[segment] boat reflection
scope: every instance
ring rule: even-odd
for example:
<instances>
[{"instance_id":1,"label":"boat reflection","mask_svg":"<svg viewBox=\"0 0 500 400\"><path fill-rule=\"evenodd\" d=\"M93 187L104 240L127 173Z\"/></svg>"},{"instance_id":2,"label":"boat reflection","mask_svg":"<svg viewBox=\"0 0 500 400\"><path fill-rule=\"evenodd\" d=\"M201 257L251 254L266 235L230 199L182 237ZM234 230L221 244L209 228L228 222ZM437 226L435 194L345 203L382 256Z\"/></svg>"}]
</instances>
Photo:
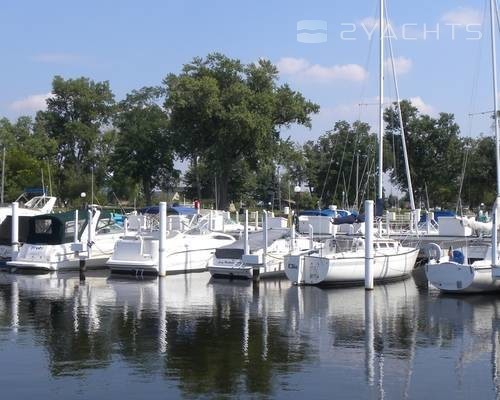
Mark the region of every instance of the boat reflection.
<instances>
[{"instance_id":1,"label":"boat reflection","mask_svg":"<svg viewBox=\"0 0 500 400\"><path fill-rule=\"evenodd\" d=\"M339 395L356 392L360 397L401 398L457 394L466 389L471 379L482 378L479 394L500 394L499 362L500 298L486 296L461 298L441 296L419 290L412 280L379 286L371 293L361 288L330 289L292 286L285 280L268 280L255 284L249 281L208 280L208 274L171 275L164 279L135 280L109 277L105 272L94 272L82 283L77 275L56 273L32 276L0 274L0 354L5 337L12 335L21 343L27 335L47 353L47 366L52 376L93 376L92 371L107 374L110 366L118 364L145 380L158 380L176 385L183 394L188 396L253 394L268 395L284 390L293 392L309 387L318 398L329 393L334 385ZM441 381L441 389L427 383ZM435 377L430 371L440 371Z\"/></svg>"}]
</instances>

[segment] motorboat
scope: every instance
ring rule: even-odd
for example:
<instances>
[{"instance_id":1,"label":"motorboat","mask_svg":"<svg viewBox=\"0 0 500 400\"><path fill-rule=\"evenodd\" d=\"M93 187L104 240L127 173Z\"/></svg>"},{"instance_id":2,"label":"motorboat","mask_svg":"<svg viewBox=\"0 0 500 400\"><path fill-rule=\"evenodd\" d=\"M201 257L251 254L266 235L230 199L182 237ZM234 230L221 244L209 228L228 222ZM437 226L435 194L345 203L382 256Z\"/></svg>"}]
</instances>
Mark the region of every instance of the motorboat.
<instances>
[{"instance_id":1,"label":"motorboat","mask_svg":"<svg viewBox=\"0 0 500 400\"><path fill-rule=\"evenodd\" d=\"M198 222L187 231L168 230L166 237L166 274L206 271L207 264L217 248L224 246L235 241L234 237L228 234L211 231L209 227L209 218L198 215ZM142 231L138 234L126 235L116 241L112 254L106 264L110 267L112 273L122 273L138 275L159 274L159 243L160 235L159 230L153 229L149 231Z\"/></svg>"},{"instance_id":2,"label":"motorboat","mask_svg":"<svg viewBox=\"0 0 500 400\"><path fill-rule=\"evenodd\" d=\"M97 207L91 205L89 211L81 209L78 213L71 211L63 213L38 215L29 219L27 237L26 241L12 261L7 262L7 266L13 271L22 270L30 270L43 272L61 270L74 270L79 268L81 259L85 261L86 268L101 268L106 266L106 262L112 253L116 242L124 233L123 227L117 224L110 213L101 210ZM74 217L78 215L78 223Z\"/></svg>"}]
</instances>

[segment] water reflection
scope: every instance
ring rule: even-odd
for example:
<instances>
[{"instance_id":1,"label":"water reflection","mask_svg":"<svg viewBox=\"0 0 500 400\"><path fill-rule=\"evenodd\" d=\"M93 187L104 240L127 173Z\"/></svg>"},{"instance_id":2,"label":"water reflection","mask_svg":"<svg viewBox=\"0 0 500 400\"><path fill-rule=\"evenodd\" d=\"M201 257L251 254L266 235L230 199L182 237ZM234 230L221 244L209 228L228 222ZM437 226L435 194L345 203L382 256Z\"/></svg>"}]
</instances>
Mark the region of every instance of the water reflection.
<instances>
[{"instance_id":1,"label":"water reflection","mask_svg":"<svg viewBox=\"0 0 500 400\"><path fill-rule=\"evenodd\" d=\"M278 397L303 397L304 391L316 397L331 397L332 391L343 398L408 398L448 396L468 397L472 392L482 398L498 398L500 391L499 375L500 299L490 296L462 297L445 297L417 289L413 279L377 288L372 292L365 292L363 288L331 289L292 286L286 281L263 281L258 284L244 281L209 280L206 274L177 275L161 279L139 281L110 278L104 273L94 273L81 284L77 275L53 274L32 276L0 274L0 371L9 367L8 354L20 352L27 341L33 343L33 354L41 348L46 357L32 364L33 369L48 369L52 380L32 387L33 395L73 377L85 377L85 382L98 390L103 379L115 377L119 370L120 382L133 382L135 388L151 382L164 391L190 396L272 395ZM28 371L14 371L10 374L22 376Z\"/></svg>"}]
</instances>

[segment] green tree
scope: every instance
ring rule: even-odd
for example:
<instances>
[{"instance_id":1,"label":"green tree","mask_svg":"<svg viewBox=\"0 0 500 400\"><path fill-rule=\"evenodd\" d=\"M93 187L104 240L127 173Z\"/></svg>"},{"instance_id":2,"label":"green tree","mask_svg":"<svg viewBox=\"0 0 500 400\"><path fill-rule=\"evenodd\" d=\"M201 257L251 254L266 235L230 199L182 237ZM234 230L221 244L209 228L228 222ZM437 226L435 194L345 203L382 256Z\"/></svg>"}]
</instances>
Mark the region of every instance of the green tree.
<instances>
[{"instance_id":1,"label":"green tree","mask_svg":"<svg viewBox=\"0 0 500 400\"><path fill-rule=\"evenodd\" d=\"M375 168L374 163L376 140L375 136L370 134L370 125L356 120L352 125L345 121L338 121L331 130L319 137L317 141L309 141L304 144L303 148L305 159L305 173L309 186L314 188L314 194L318 197L322 207L328 204L335 204L346 207L356 203L360 204L362 199L366 197L373 185Z\"/></svg>"},{"instance_id":2,"label":"green tree","mask_svg":"<svg viewBox=\"0 0 500 400\"><path fill-rule=\"evenodd\" d=\"M18 118L16 122L12 123L8 119L4 118L0 120L0 144L6 148L5 173L5 201L13 201L28 187L42 187L42 174L45 174L45 186L48 186L49 169L53 169L52 161L56 150L55 142L48 137L43 129L31 117L23 116Z\"/></svg>"},{"instance_id":3,"label":"green tree","mask_svg":"<svg viewBox=\"0 0 500 400\"><path fill-rule=\"evenodd\" d=\"M93 171L102 169L98 164L101 160L98 150L103 130L108 126L114 111L114 96L109 86L109 82L95 82L87 78L70 79L66 80L59 76L55 76L52 83L52 95L47 100L47 110L37 113L37 120L44 128L50 138L54 139L57 145L57 153L56 157L57 171L56 177L59 193L69 199L78 198L81 191L89 191L90 175ZM104 183L98 174L95 185L100 186Z\"/></svg>"},{"instance_id":4,"label":"green tree","mask_svg":"<svg viewBox=\"0 0 500 400\"><path fill-rule=\"evenodd\" d=\"M180 156L191 159L195 167L198 160L202 160L217 177L220 207L227 206L229 198L229 182L240 162L244 160L253 169L258 169L260 163L267 163L272 160L279 139L280 129L295 123L310 126L310 115L318 111L320 107L307 100L299 93L294 91L287 85L278 85L278 69L268 61L262 60L256 63L245 65L238 60L229 58L221 54L209 54L205 59L196 58L190 63L185 65L179 75L169 74L164 81L167 91L165 106L171 119L172 129L175 134Z\"/></svg>"},{"instance_id":5,"label":"green tree","mask_svg":"<svg viewBox=\"0 0 500 400\"><path fill-rule=\"evenodd\" d=\"M453 114L442 113L436 118L424 114L420 114L417 108L412 105L410 101L404 100L401 105L403 120L407 142L408 155L411 175L415 194L417 198L426 199L428 195L431 206L456 204L460 183L460 174L463 156L463 143L459 135L460 129L454 118ZM394 155L386 165L391 175L392 180L406 191L408 187L404 163L398 116L396 105L386 110L384 115L386 123L386 140L390 147L389 153Z\"/></svg>"},{"instance_id":6,"label":"green tree","mask_svg":"<svg viewBox=\"0 0 500 400\"><path fill-rule=\"evenodd\" d=\"M141 185L146 203L151 204L151 197L153 189L158 188L165 189L170 188L176 184L180 173L174 167L174 149L170 132L168 117L159 103L163 92L161 88L155 87L145 87L139 90L135 90L128 94L124 100L118 104L118 112L114 119L114 123L117 129L114 152L110 159L112 172L116 178L115 182L137 185Z\"/></svg>"}]
</instances>

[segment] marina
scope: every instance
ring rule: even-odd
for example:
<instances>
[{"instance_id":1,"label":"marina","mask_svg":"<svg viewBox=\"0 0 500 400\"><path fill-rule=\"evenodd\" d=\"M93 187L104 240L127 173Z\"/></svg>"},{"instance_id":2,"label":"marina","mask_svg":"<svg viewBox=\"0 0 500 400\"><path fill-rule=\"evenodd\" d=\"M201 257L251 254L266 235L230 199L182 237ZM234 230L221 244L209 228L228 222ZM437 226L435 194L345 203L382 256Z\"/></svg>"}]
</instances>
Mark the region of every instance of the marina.
<instances>
[{"instance_id":1,"label":"marina","mask_svg":"<svg viewBox=\"0 0 500 400\"><path fill-rule=\"evenodd\" d=\"M498 101L497 52L500 23L499 0L453 0L406 2L383 0L296 2L175 1L66 3L29 1L4 5L0 28L5 46L0 105L0 386L5 399L307 399L421 399L500 400L500 107Z\"/></svg>"}]
</instances>

